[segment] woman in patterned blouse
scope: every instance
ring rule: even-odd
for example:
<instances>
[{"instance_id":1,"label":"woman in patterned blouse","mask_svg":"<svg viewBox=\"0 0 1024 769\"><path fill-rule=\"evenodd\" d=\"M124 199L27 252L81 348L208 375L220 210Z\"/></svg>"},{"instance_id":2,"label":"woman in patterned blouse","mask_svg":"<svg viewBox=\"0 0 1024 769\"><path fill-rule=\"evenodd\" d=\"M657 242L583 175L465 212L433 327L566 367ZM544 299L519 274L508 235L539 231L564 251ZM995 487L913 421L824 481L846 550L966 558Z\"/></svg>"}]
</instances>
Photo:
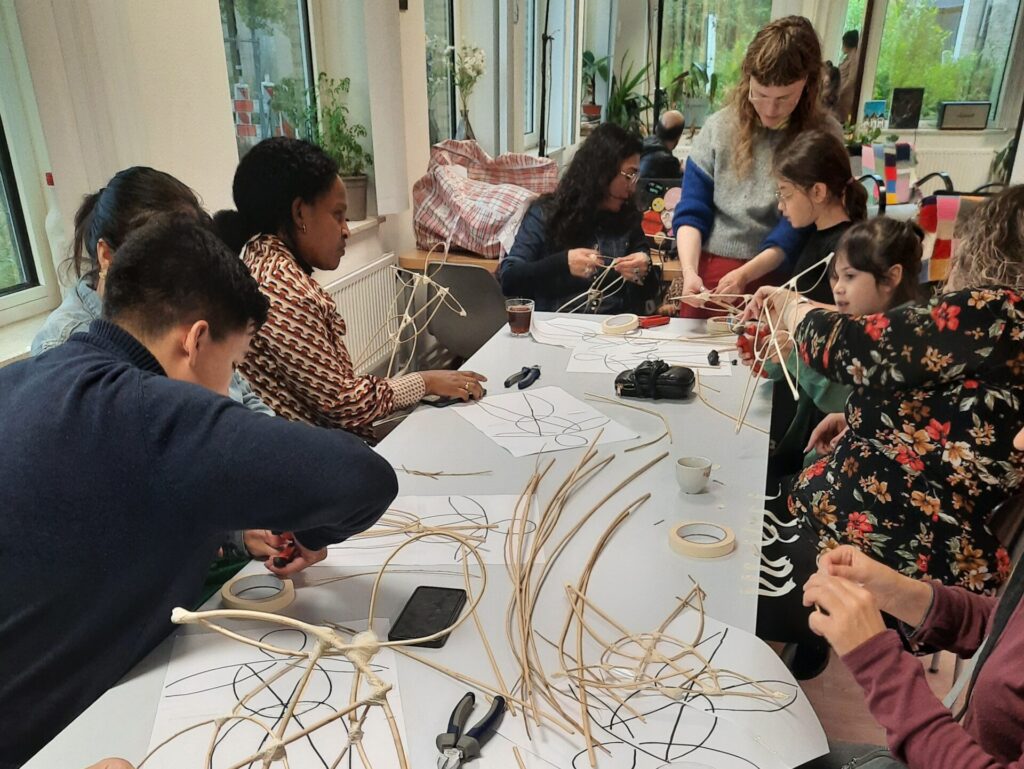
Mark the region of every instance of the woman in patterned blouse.
<instances>
[{"instance_id":1,"label":"woman in patterned blouse","mask_svg":"<svg viewBox=\"0 0 1024 769\"><path fill-rule=\"evenodd\" d=\"M946 290L925 306L906 306L884 313L858 317L842 316L790 295L778 295L772 303L782 328L791 329L803 363L832 380L855 387L845 407L845 425L831 427L836 440L830 453L802 471L788 497L788 510L801 521L800 540L786 547L795 567L794 579L798 584L814 569L813 554L848 542L908 576L931 578L977 592L992 592L1008 577L1009 556L985 525L985 515L1021 487L1024 477L1024 454L1013 449L1013 438L1024 422L1024 300L1021 293L1024 187L1015 187L979 207L964 228ZM792 595L764 602L759 613L759 632L773 640L806 640L806 617ZM792 635L779 633L780 626L796 630ZM817 441L827 445L830 434Z\"/></svg>"},{"instance_id":2,"label":"woman in patterned blouse","mask_svg":"<svg viewBox=\"0 0 1024 769\"><path fill-rule=\"evenodd\" d=\"M320 426L342 428L371 438L373 421L414 404L427 393L470 400L482 397L484 376L464 371L426 371L395 378L356 375L344 339L346 327L333 301L312 277L313 269L336 270L349 234L346 217L347 193L336 163L320 149L305 141L274 137L258 144L243 157L234 176L233 195L238 211L220 211L215 218L225 242L240 250L243 259L271 303L268 320L256 335L242 369L256 391L280 416Z\"/></svg>"}]
</instances>

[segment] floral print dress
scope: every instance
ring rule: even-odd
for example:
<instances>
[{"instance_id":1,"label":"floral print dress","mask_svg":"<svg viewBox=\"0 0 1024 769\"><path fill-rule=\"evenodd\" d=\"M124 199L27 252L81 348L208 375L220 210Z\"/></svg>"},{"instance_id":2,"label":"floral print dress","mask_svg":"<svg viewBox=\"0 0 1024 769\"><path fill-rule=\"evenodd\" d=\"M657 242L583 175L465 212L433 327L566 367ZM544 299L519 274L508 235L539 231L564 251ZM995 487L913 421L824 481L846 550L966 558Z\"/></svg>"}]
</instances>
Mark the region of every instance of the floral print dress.
<instances>
[{"instance_id":1,"label":"floral print dress","mask_svg":"<svg viewBox=\"0 0 1024 769\"><path fill-rule=\"evenodd\" d=\"M1004 288L968 289L935 297L928 305L905 307L857 318L820 310L810 312L795 331L803 362L834 381L855 386L844 410L850 428L832 453L805 469L795 482L788 501L789 510L816 531L819 551L849 542L908 576L933 578L978 592L991 592L1008 576L1009 557L983 522L994 506L1021 487L1024 453L1013 450L1012 440L1024 422L1020 407L1024 389L1024 305L1020 294Z\"/></svg>"}]
</instances>

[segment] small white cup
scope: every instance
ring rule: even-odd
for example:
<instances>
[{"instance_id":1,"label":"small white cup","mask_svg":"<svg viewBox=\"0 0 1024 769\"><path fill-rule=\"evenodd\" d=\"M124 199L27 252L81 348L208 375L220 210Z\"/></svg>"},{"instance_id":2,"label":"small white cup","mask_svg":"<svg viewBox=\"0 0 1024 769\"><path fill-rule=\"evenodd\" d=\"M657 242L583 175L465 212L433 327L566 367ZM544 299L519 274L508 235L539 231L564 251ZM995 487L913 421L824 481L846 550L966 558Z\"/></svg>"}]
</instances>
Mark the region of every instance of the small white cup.
<instances>
[{"instance_id":1,"label":"small white cup","mask_svg":"<svg viewBox=\"0 0 1024 769\"><path fill-rule=\"evenodd\" d=\"M707 488L712 468L712 461L705 457L682 457L676 461L676 474L678 483L682 491L688 494L696 494L701 493Z\"/></svg>"}]
</instances>

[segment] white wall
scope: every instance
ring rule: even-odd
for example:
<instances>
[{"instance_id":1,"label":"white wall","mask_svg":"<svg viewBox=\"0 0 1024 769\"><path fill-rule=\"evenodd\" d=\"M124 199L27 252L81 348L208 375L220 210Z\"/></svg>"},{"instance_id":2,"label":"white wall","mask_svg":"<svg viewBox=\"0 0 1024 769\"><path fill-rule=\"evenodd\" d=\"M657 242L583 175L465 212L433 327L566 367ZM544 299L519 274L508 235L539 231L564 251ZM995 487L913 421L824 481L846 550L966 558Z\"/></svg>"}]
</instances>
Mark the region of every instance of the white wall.
<instances>
[{"instance_id":1,"label":"white wall","mask_svg":"<svg viewBox=\"0 0 1024 769\"><path fill-rule=\"evenodd\" d=\"M237 160L218 5L210 0L134 0L130 3L113 0L14 0L57 190L58 201L67 233L72 232L73 215L83 194L101 187L118 170L138 163L169 172L194 188L211 210L231 205L230 186Z\"/></svg>"}]
</instances>

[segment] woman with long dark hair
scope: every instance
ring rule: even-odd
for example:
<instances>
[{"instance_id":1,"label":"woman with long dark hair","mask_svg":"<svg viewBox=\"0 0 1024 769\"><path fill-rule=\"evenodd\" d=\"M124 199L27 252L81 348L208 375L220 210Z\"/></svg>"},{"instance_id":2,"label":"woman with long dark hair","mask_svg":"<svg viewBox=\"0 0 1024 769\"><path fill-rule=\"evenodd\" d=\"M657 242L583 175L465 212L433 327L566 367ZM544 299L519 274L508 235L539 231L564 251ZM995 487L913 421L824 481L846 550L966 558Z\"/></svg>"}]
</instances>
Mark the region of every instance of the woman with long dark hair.
<instances>
[{"instance_id":1,"label":"woman with long dark hair","mask_svg":"<svg viewBox=\"0 0 1024 769\"><path fill-rule=\"evenodd\" d=\"M500 265L499 275L504 295L533 298L537 310L555 311L561 309L605 313L629 312L653 313L660 288L660 269L652 267L647 240L641 227L641 217L633 198L638 173L641 142L617 125L605 123L597 127L579 148L555 191L536 200L526 213L512 248ZM597 289L589 302L585 297L592 288Z\"/></svg>"}]
</instances>

